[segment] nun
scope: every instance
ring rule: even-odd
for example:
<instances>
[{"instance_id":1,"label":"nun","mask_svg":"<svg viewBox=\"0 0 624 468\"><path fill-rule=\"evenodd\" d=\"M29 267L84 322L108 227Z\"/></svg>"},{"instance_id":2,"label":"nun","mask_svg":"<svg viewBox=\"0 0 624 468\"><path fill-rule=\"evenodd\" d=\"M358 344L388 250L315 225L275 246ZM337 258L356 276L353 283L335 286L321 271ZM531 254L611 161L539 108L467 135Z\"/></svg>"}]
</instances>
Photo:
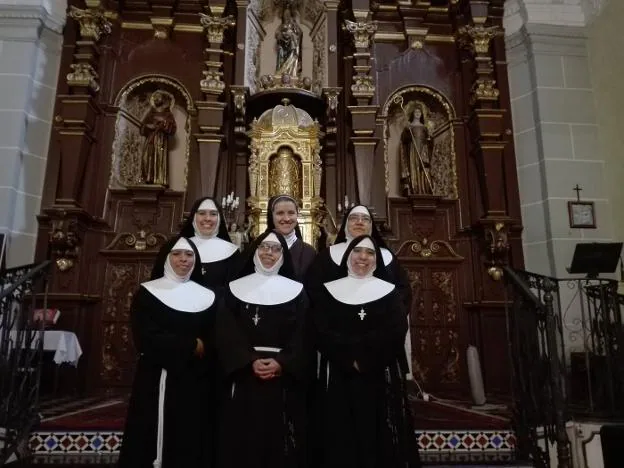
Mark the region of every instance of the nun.
<instances>
[{"instance_id":1,"label":"nun","mask_svg":"<svg viewBox=\"0 0 624 468\"><path fill-rule=\"evenodd\" d=\"M314 247L304 242L302 239L301 231L298 225L299 206L295 199L287 195L279 195L271 198L268 203L269 211L267 218L267 231L275 231L282 235L285 239L292 259L295 275L297 280L303 280L308 269L316 257L316 251Z\"/></svg>"},{"instance_id":2,"label":"nun","mask_svg":"<svg viewBox=\"0 0 624 468\"><path fill-rule=\"evenodd\" d=\"M215 388L214 377L214 352L210 352L214 345L213 334L217 306L214 292L200 285L201 267L196 246L185 237L171 239L161 250L156 260L151 280L141 284L134 296L130 311L132 332L135 346L139 354L126 421L123 441L118 464L119 468L144 468L209 467L213 466L214 424L207 415L213 414Z\"/></svg>"},{"instance_id":3,"label":"nun","mask_svg":"<svg viewBox=\"0 0 624 468\"><path fill-rule=\"evenodd\" d=\"M401 297L383 265L383 253L370 234L353 239L344 253L340 268L341 277L324 283L322 293L313 299L312 315L317 335L317 344L321 354L319 403L320 429L320 468L412 468L420 466L411 413L408 406L405 377L401 367L404 338L408 327L406 315Z\"/></svg>"},{"instance_id":4,"label":"nun","mask_svg":"<svg viewBox=\"0 0 624 468\"><path fill-rule=\"evenodd\" d=\"M409 314L411 306L412 296L411 288L406 271L400 265L398 259L388 248L374 223L373 218L368 208L362 205L354 205L345 214L334 244L318 254L311 267L306 278L306 290L314 297L314 291L322 287L323 282L333 279L338 279L342 260L349 244L354 238L363 235L370 235L380 248L383 264L389 271L389 279L395 284L404 305L405 312Z\"/></svg>"},{"instance_id":5,"label":"nun","mask_svg":"<svg viewBox=\"0 0 624 468\"><path fill-rule=\"evenodd\" d=\"M228 278L235 272L240 255L238 246L231 242L223 214L215 200L209 197L197 199L191 209L190 214L180 232L181 236L189 238L197 245L201 261L202 277L201 284L211 288L221 288L227 284Z\"/></svg>"},{"instance_id":6,"label":"nun","mask_svg":"<svg viewBox=\"0 0 624 468\"><path fill-rule=\"evenodd\" d=\"M245 264L236 279L230 282L217 321L217 348L218 356L226 375L226 391L221 405L218 468L305 468L305 394L307 373L305 366L309 359L306 355L305 322L307 302L302 283L295 281L287 242L280 233L267 231L257 238L246 252Z\"/></svg>"}]
</instances>

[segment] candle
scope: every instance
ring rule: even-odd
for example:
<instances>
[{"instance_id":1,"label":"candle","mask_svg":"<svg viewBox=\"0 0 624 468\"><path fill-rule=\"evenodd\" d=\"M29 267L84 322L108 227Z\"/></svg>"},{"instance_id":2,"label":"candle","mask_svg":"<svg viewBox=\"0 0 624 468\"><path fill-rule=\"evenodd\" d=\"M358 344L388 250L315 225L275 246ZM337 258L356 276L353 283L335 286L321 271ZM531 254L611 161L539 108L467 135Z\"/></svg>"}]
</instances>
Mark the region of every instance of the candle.
<instances>
[{"instance_id":1,"label":"candle","mask_svg":"<svg viewBox=\"0 0 624 468\"><path fill-rule=\"evenodd\" d=\"M339 212L343 211L342 210L342 206L339 202L337 208L338 213Z\"/></svg>"},{"instance_id":2,"label":"candle","mask_svg":"<svg viewBox=\"0 0 624 468\"><path fill-rule=\"evenodd\" d=\"M222 199L222 206L223 208L226 204L226 199L225 195Z\"/></svg>"}]
</instances>

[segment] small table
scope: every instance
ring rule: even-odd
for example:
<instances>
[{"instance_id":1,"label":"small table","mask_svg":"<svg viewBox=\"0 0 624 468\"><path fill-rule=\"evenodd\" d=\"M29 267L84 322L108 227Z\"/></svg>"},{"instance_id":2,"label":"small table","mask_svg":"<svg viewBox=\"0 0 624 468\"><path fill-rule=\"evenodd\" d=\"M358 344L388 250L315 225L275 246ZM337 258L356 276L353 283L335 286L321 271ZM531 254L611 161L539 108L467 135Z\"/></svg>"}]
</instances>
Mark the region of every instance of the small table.
<instances>
[{"instance_id":1,"label":"small table","mask_svg":"<svg viewBox=\"0 0 624 468\"><path fill-rule=\"evenodd\" d=\"M56 365L60 365L64 363L68 363L76 367L80 358L83 353L78 338L74 332L58 330L43 330L43 351L55 351L53 359ZM12 331L9 335L14 342L17 337L17 331ZM37 345L38 340L34 339L32 345L33 347ZM32 333L38 333L36 330Z\"/></svg>"}]
</instances>

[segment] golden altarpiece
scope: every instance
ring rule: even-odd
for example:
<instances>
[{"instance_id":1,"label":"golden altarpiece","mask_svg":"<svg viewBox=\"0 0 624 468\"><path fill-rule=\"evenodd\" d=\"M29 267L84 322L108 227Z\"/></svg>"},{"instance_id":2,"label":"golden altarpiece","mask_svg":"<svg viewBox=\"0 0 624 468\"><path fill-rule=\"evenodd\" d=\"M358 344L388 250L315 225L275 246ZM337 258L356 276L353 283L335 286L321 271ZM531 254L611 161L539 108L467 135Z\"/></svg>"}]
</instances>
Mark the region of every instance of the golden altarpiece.
<instances>
[{"instance_id":1,"label":"golden altarpiece","mask_svg":"<svg viewBox=\"0 0 624 468\"><path fill-rule=\"evenodd\" d=\"M164 241L176 232L196 197L212 196L223 202L232 237L242 241L265 229L268 198L285 192L301 202L300 222L305 240L321 249L331 241L346 209L354 203L366 204L374 212L375 222L409 274L414 294L410 317L411 360L414 377L431 393L460 395L469 393L465 352L469 343L478 346L487 392L507 392L509 366L506 360L505 307L501 276L504 263L521 264L520 214L513 148L502 20L503 0L415 0L411 2L355 0L346 3L333 0L136 0L70 0L39 228L37 256L55 261L48 299L64 312L57 326L76 331L86 353L70 385L86 391L128 387L136 360L129 323L129 309L136 286L149 277L153 258Z\"/></svg>"}]
</instances>

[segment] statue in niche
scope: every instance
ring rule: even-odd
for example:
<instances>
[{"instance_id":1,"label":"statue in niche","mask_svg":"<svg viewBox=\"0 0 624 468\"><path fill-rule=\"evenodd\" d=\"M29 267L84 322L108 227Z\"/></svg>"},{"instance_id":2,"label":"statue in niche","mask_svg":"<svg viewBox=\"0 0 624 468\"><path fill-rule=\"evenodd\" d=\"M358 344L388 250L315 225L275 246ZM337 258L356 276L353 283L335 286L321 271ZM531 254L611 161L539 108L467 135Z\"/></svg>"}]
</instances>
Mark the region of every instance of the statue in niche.
<instances>
[{"instance_id":1,"label":"statue in niche","mask_svg":"<svg viewBox=\"0 0 624 468\"><path fill-rule=\"evenodd\" d=\"M141 133L145 138L141 154L140 167L140 184L169 186L168 168L169 138L175 134L177 127L172 109L175 103L174 95L164 90L157 90L152 93L149 100L150 106L141 120Z\"/></svg>"},{"instance_id":2,"label":"statue in niche","mask_svg":"<svg viewBox=\"0 0 624 468\"><path fill-rule=\"evenodd\" d=\"M287 75L295 77L299 76L302 70L302 48L303 32L296 20L292 8L291 2L286 1L284 7L282 17L282 22L276 31L277 49L277 61L276 74L281 75Z\"/></svg>"},{"instance_id":3,"label":"statue in niche","mask_svg":"<svg viewBox=\"0 0 624 468\"><path fill-rule=\"evenodd\" d=\"M402 196L434 194L432 180L430 176L431 160L433 153L433 140L432 136L433 122L428 119L427 108L420 102L407 104L409 109L405 109L405 113L408 118L408 123L401 135L401 143L399 147L400 180ZM413 107L410 114L409 107Z\"/></svg>"},{"instance_id":4,"label":"statue in niche","mask_svg":"<svg viewBox=\"0 0 624 468\"><path fill-rule=\"evenodd\" d=\"M269 168L270 196L282 194L287 194L296 199L300 199L302 195L301 192L301 174L299 162L292 149L286 146L282 146L277 150L277 155L271 158Z\"/></svg>"}]
</instances>

